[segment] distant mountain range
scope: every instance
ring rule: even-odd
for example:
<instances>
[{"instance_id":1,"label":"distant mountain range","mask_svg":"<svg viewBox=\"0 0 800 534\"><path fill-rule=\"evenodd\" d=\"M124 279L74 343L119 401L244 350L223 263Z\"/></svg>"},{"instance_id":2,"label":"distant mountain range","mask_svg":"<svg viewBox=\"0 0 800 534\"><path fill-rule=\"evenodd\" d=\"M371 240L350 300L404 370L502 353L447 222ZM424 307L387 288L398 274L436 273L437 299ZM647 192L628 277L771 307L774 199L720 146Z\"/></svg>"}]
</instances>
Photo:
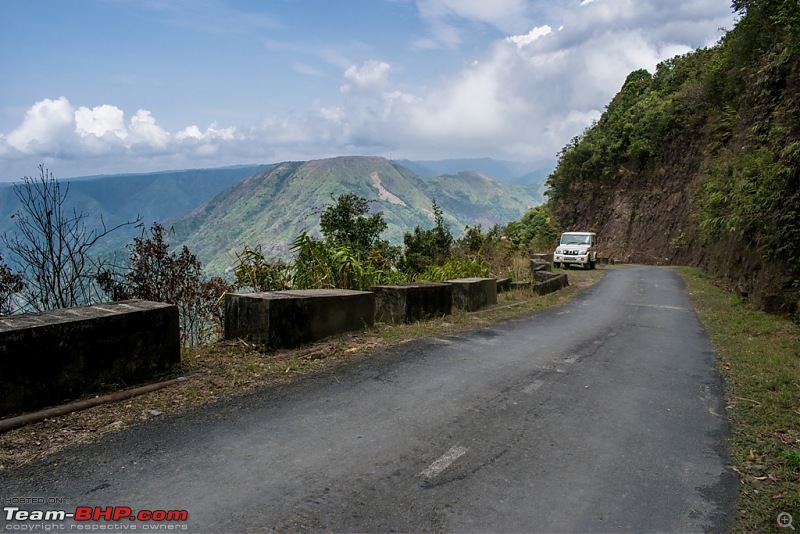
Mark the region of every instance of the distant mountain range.
<instances>
[{"instance_id":1,"label":"distant mountain range","mask_svg":"<svg viewBox=\"0 0 800 534\"><path fill-rule=\"evenodd\" d=\"M529 208L541 202L537 194L538 184L520 185L501 184L485 176L472 171L426 178L402 166L379 157L340 157L306 162L286 162L265 170L234 185L191 214L174 222L176 235L206 263L210 271L221 271L230 266L243 246L261 246L267 256L286 257L291 241L302 231L319 235L319 214L341 194L354 193L371 201L373 211L382 211L389 228L382 235L392 243L401 244L404 233L411 231L418 225L426 229L433 226L432 204L434 200L442 207L446 220L455 235L461 235L465 226L480 224L485 228L518 219Z\"/></svg>"},{"instance_id":2,"label":"distant mountain range","mask_svg":"<svg viewBox=\"0 0 800 534\"><path fill-rule=\"evenodd\" d=\"M500 160L489 158L464 158L460 159L432 160L394 160L392 161L425 177L431 177L446 174L454 174L466 170L470 170L490 177L497 182L517 184L544 183L552 168L531 169L530 164L519 162Z\"/></svg>"},{"instance_id":3,"label":"distant mountain range","mask_svg":"<svg viewBox=\"0 0 800 534\"><path fill-rule=\"evenodd\" d=\"M234 167L173 171L142 174L127 174L71 178L62 181L62 192L68 186L66 209L84 213L87 229L99 228L104 221L109 228L141 215L143 223L149 226L154 221L165 222L191 211L206 202L215 195L245 178L265 169L268 165L248 165ZM15 224L11 216L21 207L10 183L0 188L0 235L14 230ZM114 236L114 241L123 244L141 231L130 227ZM37 177L39 170L35 170L30 176Z\"/></svg>"},{"instance_id":4,"label":"distant mountain range","mask_svg":"<svg viewBox=\"0 0 800 534\"><path fill-rule=\"evenodd\" d=\"M175 229L170 241L175 246L186 244L211 272L222 272L231 266L237 253L245 246L261 246L268 256L287 258L291 241L302 231L318 236L319 213L342 193L355 193L372 201L373 211L382 211L389 226L383 236L395 244L402 244L403 234L418 226L429 229L433 224L431 208L434 200L441 206L455 236L461 235L465 226L480 224L485 228L517 219L529 208L542 202L543 178L531 183L502 183L466 165L499 173L507 181L521 178L524 168L518 164L485 159L405 162L429 175L424 177L404 165L381 158L352 156L313 161L154 173L77 178L69 179L69 207L87 214L87 228L98 227L101 219L109 226L141 216L146 227L156 220ZM0 187L0 233L14 230L11 215L19 208L12 187ZM124 247L141 229L128 228L103 244L104 252Z\"/></svg>"}]
</instances>

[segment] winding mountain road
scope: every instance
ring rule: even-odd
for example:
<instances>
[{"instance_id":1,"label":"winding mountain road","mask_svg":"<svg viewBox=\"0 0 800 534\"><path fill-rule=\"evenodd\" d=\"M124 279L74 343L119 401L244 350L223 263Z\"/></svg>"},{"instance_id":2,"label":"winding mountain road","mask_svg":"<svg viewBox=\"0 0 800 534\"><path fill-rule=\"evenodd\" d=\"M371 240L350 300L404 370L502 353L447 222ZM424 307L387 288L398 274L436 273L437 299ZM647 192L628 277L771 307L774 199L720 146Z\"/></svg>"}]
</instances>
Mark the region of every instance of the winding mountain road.
<instances>
[{"instance_id":1,"label":"winding mountain road","mask_svg":"<svg viewBox=\"0 0 800 534\"><path fill-rule=\"evenodd\" d=\"M468 332L409 342L337 370L290 386L271 388L174 417L159 418L105 437L94 444L59 453L41 464L0 472L0 498L62 497L65 504L19 504L19 509L73 509L77 506L125 506L135 510L187 510L188 521L161 524L120 521L117 529L171 526L193 532L387 532L610 532L629 531L690 532L730 530L734 516L737 480L728 467L727 444L728 430L714 353L693 309L680 276L670 268L631 267L609 270L603 280L569 304ZM92 525L68 523L67 528Z\"/></svg>"}]
</instances>

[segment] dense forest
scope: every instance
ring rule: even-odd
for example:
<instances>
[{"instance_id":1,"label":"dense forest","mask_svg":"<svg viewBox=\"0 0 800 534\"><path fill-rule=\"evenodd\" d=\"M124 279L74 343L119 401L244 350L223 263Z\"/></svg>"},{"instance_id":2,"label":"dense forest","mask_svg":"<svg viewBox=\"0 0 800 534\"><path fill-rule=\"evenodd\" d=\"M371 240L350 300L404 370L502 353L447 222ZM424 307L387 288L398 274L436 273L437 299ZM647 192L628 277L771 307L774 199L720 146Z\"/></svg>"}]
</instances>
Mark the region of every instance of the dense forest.
<instances>
[{"instance_id":1,"label":"dense forest","mask_svg":"<svg viewBox=\"0 0 800 534\"><path fill-rule=\"evenodd\" d=\"M732 5L740 21L714 46L661 62L653 75L645 70L633 71L597 122L561 150L557 167L548 179L549 207L554 219L563 229L590 229L600 232L606 255L649 263L699 265L758 306L775 312L796 313L800 294L800 106L800 3L795 0L735 0Z\"/></svg>"}]
</instances>

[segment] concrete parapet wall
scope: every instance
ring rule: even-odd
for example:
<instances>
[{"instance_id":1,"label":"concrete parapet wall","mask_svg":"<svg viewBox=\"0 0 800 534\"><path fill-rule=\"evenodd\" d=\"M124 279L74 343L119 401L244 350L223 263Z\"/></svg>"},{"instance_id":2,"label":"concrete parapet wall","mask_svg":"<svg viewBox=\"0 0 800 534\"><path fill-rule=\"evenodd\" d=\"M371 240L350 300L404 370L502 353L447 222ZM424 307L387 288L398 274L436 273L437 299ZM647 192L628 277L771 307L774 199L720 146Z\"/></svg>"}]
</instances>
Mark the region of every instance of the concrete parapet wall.
<instances>
[{"instance_id":1,"label":"concrete parapet wall","mask_svg":"<svg viewBox=\"0 0 800 534\"><path fill-rule=\"evenodd\" d=\"M474 311L486 306L497 304L497 280L493 278L465 278L450 280L446 282L453 285L453 305L468 311Z\"/></svg>"},{"instance_id":2,"label":"concrete parapet wall","mask_svg":"<svg viewBox=\"0 0 800 534\"><path fill-rule=\"evenodd\" d=\"M452 298L453 290L452 285L444 283L422 282L398 285L372 286L371 291L375 293L375 321L387 323L410 323L430 317L449 315L452 310Z\"/></svg>"},{"instance_id":3,"label":"concrete parapet wall","mask_svg":"<svg viewBox=\"0 0 800 534\"><path fill-rule=\"evenodd\" d=\"M0 416L29 411L77 398L110 385L130 385L150 380L180 362L181 349L177 306L138 300L130 300L111 303L57 310L42 313L0 318Z\"/></svg>"},{"instance_id":4,"label":"concrete parapet wall","mask_svg":"<svg viewBox=\"0 0 800 534\"><path fill-rule=\"evenodd\" d=\"M291 348L337 334L373 326L375 315L375 294L371 292L333 289L316 289L312 290L293 290L244 294L228 293L225 297L225 339L243 339L270 349Z\"/></svg>"},{"instance_id":5,"label":"concrete parapet wall","mask_svg":"<svg viewBox=\"0 0 800 534\"><path fill-rule=\"evenodd\" d=\"M534 258L530 258L530 264L531 272L534 273L542 271L552 271L552 266L551 262L542 259Z\"/></svg>"},{"instance_id":6,"label":"concrete parapet wall","mask_svg":"<svg viewBox=\"0 0 800 534\"><path fill-rule=\"evenodd\" d=\"M548 281L562 275L551 271L537 271L533 273L535 282L541 282Z\"/></svg>"},{"instance_id":7,"label":"concrete parapet wall","mask_svg":"<svg viewBox=\"0 0 800 534\"><path fill-rule=\"evenodd\" d=\"M545 295L559 290L569 286L568 277L566 274L556 274L543 281L539 281L534 284L534 291L539 295Z\"/></svg>"}]
</instances>

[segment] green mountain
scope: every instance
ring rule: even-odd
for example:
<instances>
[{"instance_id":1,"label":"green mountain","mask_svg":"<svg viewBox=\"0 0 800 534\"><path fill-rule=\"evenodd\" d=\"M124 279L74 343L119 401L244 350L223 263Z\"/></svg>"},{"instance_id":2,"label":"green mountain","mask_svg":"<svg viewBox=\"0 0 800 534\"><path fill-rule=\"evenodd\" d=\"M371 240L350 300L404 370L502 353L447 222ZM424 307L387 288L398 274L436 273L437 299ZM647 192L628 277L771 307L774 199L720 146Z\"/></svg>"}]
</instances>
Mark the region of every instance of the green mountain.
<instances>
[{"instance_id":1,"label":"green mountain","mask_svg":"<svg viewBox=\"0 0 800 534\"><path fill-rule=\"evenodd\" d=\"M256 174L236 184L187 216L175 221L176 240L186 244L204 263L210 271L220 272L231 266L237 253L246 245L250 247L260 246L268 257L288 257L290 244L301 231L319 235L319 214L341 194L354 193L371 201L373 211L382 211L389 227L383 236L392 243L401 244L404 233L412 231L416 225L426 229L433 226L432 204L434 200L443 208L446 220L455 235L460 235L465 227L480 224L485 228L517 219L529 208L540 203L537 185L505 185L472 171L429 178L424 178L406 168L379 157L340 157L306 162L285 162Z\"/></svg>"},{"instance_id":2,"label":"green mountain","mask_svg":"<svg viewBox=\"0 0 800 534\"><path fill-rule=\"evenodd\" d=\"M108 228L140 216L147 227L155 221L163 222L193 210L235 183L268 167L264 165L247 165L234 167L157 172L144 174L129 174L73 178L62 180L62 193L66 192L65 208L71 213L73 209L86 215L85 221L87 229L100 228L104 221ZM12 186L9 184L0 188L0 235L15 230L15 221L11 216L21 208ZM140 229L127 227L109 236L108 242L100 244L104 250L122 247L134 235L138 235ZM38 171L31 177L38 177Z\"/></svg>"},{"instance_id":3,"label":"green mountain","mask_svg":"<svg viewBox=\"0 0 800 534\"><path fill-rule=\"evenodd\" d=\"M564 230L597 230L604 254L636 262L699 265L758 307L775 312L796 313L800 307L800 100L800 4L795 0L735 0L733 4L741 18L717 45L662 62L653 74L643 70L633 72L597 122L563 149L556 169L548 179L549 208Z\"/></svg>"}]
</instances>

